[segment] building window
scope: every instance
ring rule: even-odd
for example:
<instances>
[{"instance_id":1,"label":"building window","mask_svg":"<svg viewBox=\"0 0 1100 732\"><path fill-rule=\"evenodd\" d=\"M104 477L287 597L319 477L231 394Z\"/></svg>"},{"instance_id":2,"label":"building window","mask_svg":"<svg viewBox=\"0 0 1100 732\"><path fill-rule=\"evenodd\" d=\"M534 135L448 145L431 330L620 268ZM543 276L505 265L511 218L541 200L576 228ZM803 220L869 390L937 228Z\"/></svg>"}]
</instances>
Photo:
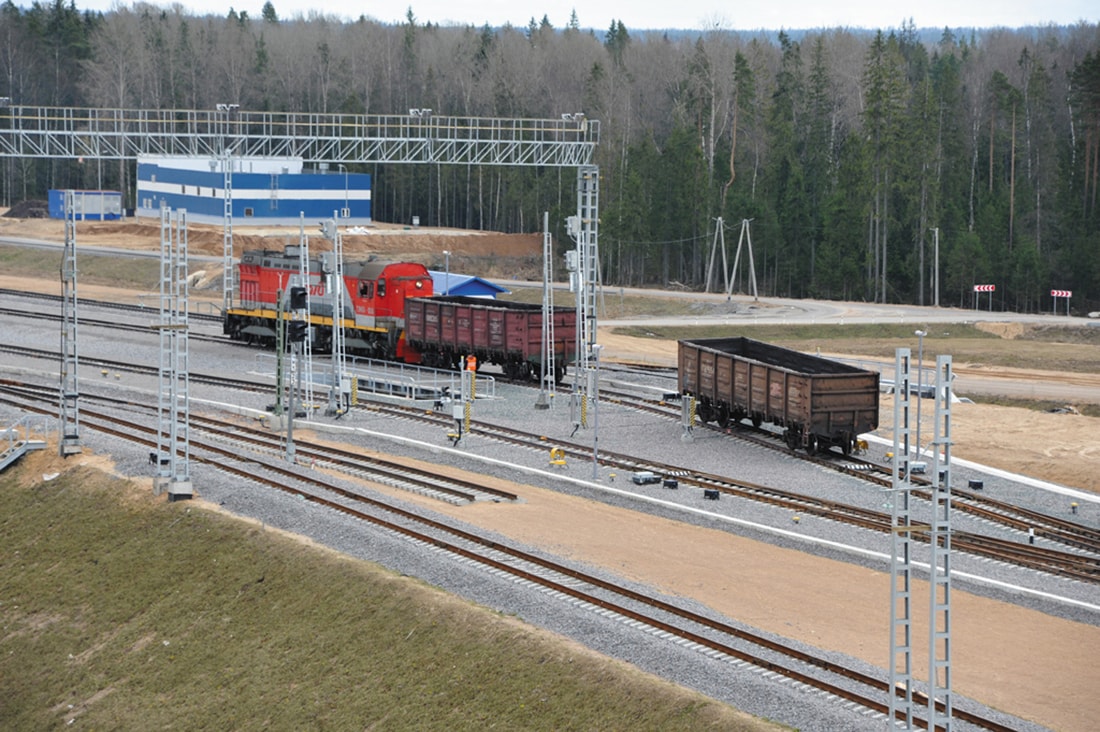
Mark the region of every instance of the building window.
<instances>
[{"instance_id":1,"label":"building window","mask_svg":"<svg viewBox=\"0 0 1100 732\"><path fill-rule=\"evenodd\" d=\"M254 209L250 207L246 207L244 210L244 216L247 217L253 217L254 213Z\"/></svg>"}]
</instances>

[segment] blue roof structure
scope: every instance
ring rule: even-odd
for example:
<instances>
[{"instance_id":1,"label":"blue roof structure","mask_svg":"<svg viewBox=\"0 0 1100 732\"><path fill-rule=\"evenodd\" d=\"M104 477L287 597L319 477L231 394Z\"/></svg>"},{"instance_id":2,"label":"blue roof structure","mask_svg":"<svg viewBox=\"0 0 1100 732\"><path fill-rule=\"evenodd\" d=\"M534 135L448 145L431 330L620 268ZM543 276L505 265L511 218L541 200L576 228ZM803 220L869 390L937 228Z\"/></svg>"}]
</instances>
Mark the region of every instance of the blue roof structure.
<instances>
[{"instance_id":1,"label":"blue roof structure","mask_svg":"<svg viewBox=\"0 0 1100 732\"><path fill-rule=\"evenodd\" d=\"M499 294L508 294L509 290L476 276L471 276L453 272L448 273L439 271L429 270L433 280L433 292L438 295L458 295L474 297L494 298Z\"/></svg>"}]
</instances>

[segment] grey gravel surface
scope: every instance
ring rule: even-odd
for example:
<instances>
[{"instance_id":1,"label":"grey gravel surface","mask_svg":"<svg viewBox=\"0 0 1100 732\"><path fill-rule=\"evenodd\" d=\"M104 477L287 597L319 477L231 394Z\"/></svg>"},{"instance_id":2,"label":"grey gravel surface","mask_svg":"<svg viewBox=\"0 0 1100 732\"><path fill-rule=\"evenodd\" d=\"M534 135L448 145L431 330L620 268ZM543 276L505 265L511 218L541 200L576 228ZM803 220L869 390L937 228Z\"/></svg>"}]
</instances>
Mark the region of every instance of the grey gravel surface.
<instances>
[{"instance_id":1,"label":"grey gravel surface","mask_svg":"<svg viewBox=\"0 0 1100 732\"><path fill-rule=\"evenodd\" d=\"M880 730L887 724L882 716L850 709L822 695L729 660L717 659L581 607L545 591L532 589L388 533L197 464L191 473L198 494L232 512L290 531L437 586L501 612L507 612L750 712L806 730ZM314 427L340 435L350 444L454 466L729 531L765 541L880 569L887 568L888 540L873 533L803 516L796 525L788 511L739 500L705 501L698 491L633 486L620 474L613 482L610 469L601 466L597 482L591 480L592 463L574 461L566 471L550 471L546 452L508 446L474 434L452 448L443 429L356 409L338 420L318 418ZM869 484L709 430L695 429L693 442L684 442L679 424L606 403L599 410L599 447L612 450L885 510L886 493ZM1044 597L1039 592L1096 604L1095 588L968 557L954 556L955 586L1083 622L1100 623L1094 612ZM567 393L554 398L551 410L534 409L535 390L498 385L496 398L476 402L473 418L540 432L553 441L568 441L573 428ZM82 340L82 355L156 364L157 338L128 333L113 337L90 333ZM191 350L191 371L236 376L258 370L256 352L195 343ZM151 475L147 452L88 430L82 436L88 449L113 455L123 473ZM80 374L82 391L137 391L155 399L154 379L89 370ZM1039 510L1056 513L1066 502L1010 480L975 472L998 497L1026 499ZM270 397L191 386L196 405L216 403L263 411ZM0 355L0 371L56 383L55 365ZM57 346L28 324L14 322L3 340L45 348ZM996 533L1002 531L960 516L956 527ZM886 674L857 660L834 654L832 659L870 673ZM594 429L579 429L574 441L590 446ZM1099 512L1090 504L1081 519L1095 526ZM1038 726L1013 719L1018 730L1038 730ZM981 709L956 694L956 706ZM966 480L968 474L955 467L956 480ZM711 611L688 603L690 609L706 614ZM0 411L0 418L11 420L11 411Z\"/></svg>"}]
</instances>

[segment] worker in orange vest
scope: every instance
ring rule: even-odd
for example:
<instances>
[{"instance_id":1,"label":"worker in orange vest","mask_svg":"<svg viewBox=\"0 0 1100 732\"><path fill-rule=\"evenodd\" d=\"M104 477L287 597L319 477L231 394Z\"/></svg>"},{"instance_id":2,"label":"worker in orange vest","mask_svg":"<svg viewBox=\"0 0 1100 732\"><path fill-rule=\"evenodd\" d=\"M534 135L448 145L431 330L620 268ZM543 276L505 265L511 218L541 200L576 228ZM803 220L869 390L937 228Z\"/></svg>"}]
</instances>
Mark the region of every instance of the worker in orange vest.
<instances>
[{"instance_id":1,"label":"worker in orange vest","mask_svg":"<svg viewBox=\"0 0 1100 732\"><path fill-rule=\"evenodd\" d=\"M466 370L474 372L478 371L477 370L477 360L475 355L469 354L466 358Z\"/></svg>"}]
</instances>

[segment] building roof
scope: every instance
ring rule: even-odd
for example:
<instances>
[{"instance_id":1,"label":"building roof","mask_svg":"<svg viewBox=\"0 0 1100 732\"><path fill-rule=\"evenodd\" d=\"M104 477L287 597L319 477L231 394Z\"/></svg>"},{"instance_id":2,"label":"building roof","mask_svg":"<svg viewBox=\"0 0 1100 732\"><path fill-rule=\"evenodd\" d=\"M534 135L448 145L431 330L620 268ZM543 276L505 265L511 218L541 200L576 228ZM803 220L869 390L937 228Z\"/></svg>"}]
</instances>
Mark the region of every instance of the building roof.
<instances>
[{"instance_id":1,"label":"building roof","mask_svg":"<svg viewBox=\"0 0 1100 732\"><path fill-rule=\"evenodd\" d=\"M509 290L476 276L465 275L460 273L429 270L433 280L433 292L438 295L459 295L475 297L495 298L499 294L508 294Z\"/></svg>"}]
</instances>

